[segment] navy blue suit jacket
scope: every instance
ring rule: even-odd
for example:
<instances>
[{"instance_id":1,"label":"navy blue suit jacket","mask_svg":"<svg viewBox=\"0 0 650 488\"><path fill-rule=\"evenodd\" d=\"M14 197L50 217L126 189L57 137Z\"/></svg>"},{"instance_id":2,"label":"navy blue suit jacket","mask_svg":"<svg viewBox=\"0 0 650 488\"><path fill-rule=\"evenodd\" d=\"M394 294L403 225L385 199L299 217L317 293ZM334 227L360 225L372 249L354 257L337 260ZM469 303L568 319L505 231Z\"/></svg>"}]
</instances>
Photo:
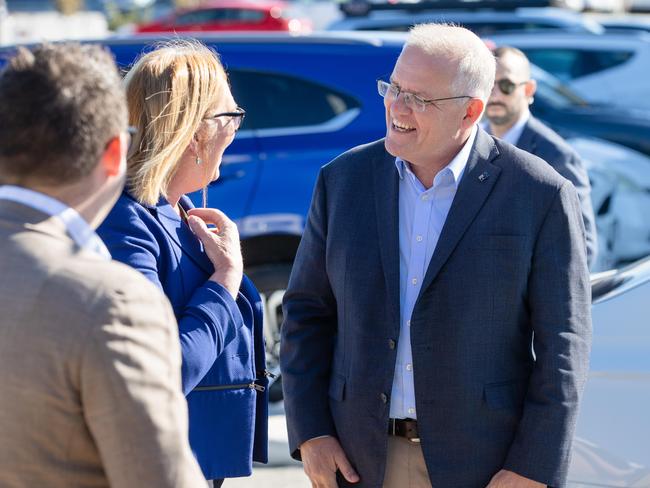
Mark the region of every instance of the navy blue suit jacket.
<instances>
[{"instance_id":1,"label":"navy blue suit jacket","mask_svg":"<svg viewBox=\"0 0 650 488\"><path fill-rule=\"evenodd\" d=\"M188 402L190 444L207 479L251 475L252 461L267 462L267 424L268 394L246 385L267 386L262 323L263 309L259 294L249 279L245 275L236 302L223 286L209 280L214 268L204 251L201 243L163 197L155 206L143 206L125 191L98 231L114 259L129 265L141 272L162 290L171 302L178 323L182 354L182 386ZM182 197L180 203L186 209L194 208L188 197Z\"/></svg>"},{"instance_id":2,"label":"navy blue suit jacket","mask_svg":"<svg viewBox=\"0 0 650 488\"><path fill-rule=\"evenodd\" d=\"M573 186L539 158L479 131L464 174L430 262L410 321L418 429L429 476L434 487L484 488L495 473L504 468L557 488L565 483L579 400L587 376L591 331L589 278L579 203ZM385 467L390 398L400 326L399 307L398 173L382 140L348 151L320 171L305 229L284 300L281 359L290 448L297 458L302 442L321 435L336 435L361 477L359 488L381 488Z\"/></svg>"},{"instance_id":3,"label":"navy blue suit jacket","mask_svg":"<svg viewBox=\"0 0 650 488\"><path fill-rule=\"evenodd\" d=\"M591 190L589 178L586 168L579 155L556 133L536 118L531 116L525 126L516 145L517 147L537 156L549 163L559 174L571 181L576 189L580 203L585 231L588 261L589 265L594 262L597 254L597 232L594 212L591 200Z\"/></svg>"}]
</instances>

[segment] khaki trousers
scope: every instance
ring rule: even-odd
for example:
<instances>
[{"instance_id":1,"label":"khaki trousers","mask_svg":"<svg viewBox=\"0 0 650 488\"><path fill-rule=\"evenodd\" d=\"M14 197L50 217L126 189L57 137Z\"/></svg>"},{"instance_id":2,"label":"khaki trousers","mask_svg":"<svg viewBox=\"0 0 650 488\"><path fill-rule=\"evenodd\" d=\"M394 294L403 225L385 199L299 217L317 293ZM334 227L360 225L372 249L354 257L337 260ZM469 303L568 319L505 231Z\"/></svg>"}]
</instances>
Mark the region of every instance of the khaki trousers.
<instances>
[{"instance_id":1,"label":"khaki trousers","mask_svg":"<svg viewBox=\"0 0 650 488\"><path fill-rule=\"evenodd\" d=\"M432 488L425 463L420 443L412 442L405 438L394 436L389 436L388 445L388 451L383 488Z\"/></svg>"}]
</instances>

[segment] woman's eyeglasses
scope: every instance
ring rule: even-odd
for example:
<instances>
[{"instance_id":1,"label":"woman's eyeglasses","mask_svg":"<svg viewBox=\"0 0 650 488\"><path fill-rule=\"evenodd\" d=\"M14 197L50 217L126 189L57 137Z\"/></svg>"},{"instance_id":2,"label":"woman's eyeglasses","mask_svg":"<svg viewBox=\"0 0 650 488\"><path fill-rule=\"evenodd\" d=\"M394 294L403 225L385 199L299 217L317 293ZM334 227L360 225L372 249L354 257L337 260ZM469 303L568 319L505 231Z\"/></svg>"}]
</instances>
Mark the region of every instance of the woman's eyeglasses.
<instances>
[{"instance_id":1,"label":"woman's eyeglasses","mask_svg":"<svg viewBox=\"0 0 650 488\"><path fill-rule=\"evenodd\" d=\"M227 117L229 118L228 122L232 122L235 131L239 130L242 124L245 117L245 110L238 106L235 111L230 112L226 112L220 113L206 117L206 119L215 119L221 117Z\"/></svg>"}]
</instances>

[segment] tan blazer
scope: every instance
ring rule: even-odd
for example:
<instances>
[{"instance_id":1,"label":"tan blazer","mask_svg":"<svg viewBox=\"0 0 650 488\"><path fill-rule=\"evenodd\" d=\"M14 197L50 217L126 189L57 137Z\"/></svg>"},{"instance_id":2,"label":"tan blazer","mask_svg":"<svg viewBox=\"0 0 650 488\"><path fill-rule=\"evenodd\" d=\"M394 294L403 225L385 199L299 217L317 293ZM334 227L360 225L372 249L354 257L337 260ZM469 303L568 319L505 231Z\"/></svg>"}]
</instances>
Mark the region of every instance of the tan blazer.
<instances>
[{"instance_id":1,"label":"tan blazer","mask_svg":"<svg viewBox=\"0 0 650 488\"><path fill-rule=\"evenodd\" d=\"M4 488L23 487L198 487L207 485L189 448L186 402L181 392L180 369L180 348L174 315L165 297L139 273L114 261L106 261L76 246L58 220L17 203L0 200L0 486Z\"/></svg>"}]
</instances>

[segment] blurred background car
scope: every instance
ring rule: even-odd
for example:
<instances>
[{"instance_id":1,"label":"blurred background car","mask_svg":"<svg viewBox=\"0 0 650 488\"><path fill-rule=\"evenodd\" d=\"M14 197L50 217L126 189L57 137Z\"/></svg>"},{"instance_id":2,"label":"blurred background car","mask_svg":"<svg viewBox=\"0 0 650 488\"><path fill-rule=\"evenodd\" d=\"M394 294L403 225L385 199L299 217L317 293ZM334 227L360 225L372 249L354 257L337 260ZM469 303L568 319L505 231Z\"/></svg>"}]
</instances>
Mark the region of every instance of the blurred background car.
<instances>
[{"instance_id":1,"label":"blurred background car","mask_svg":"<svg viewBox=\"0 0 650 488\"><path fill-rule=\"evenodd\" d=\"M534 114L557 132L564 137L587 136L596 137L618 143L650 156L650 111L638 109L628 109L605 104L590 103L583 98L574 90L552 75L532 64L531 69L532 78L537 81L537 89L531 109Z\"/></svg>"},{"instance_id":2,"label":"blurred background car","mask_svg":"<svg viewBox=\"0 0 650 488\"><path fill-rule=\"evenodd\" d=\"M573 137L566 140L578 153L586 165L592 188L592 203L596 217L599 246L597 260L592 267L592 271L604 271L637 260L650 254L650 167L650 157L620 145L593 138Z\"/></svg>"},{"instance_id":3,"label":"blurred background car","mask_svg":"<svg viewBox=\"0 0 650 488\"><path fill-rule=\"evenodd\" d=\"M534 8L524 7L511 10L498 10L489 8L479 9L464 7L460 1L456 9L435 9L427 8L430 3L423 3L408 4L390 4L395 8L378 10L378 4L367 4L368 14L364 16L349 16L330 25L327 30L378 30L406 32L412 25L430 22L449 22L463 26L483 37L502 32L561 31L599 34L605 31L597 22L586 18L577 13L557 8ZM342 4L342 9L346 13L346 4Z\"/></svg>"},{"instance_id":4,"label":"blurred background car","mask_svg":"<svg viewBox=\"0 0 650 488\"><path fill-rule=\"evenodd\" d=\"M650 423L647 413L650 409L650 327L647 318L647 305L650 301L650 258L645 258L619 270L613 270L592 276L592 300L593 336L589 375L578 419L573 456L569 477L569 486L577 488L596 487L619 487L640 488L650 486L650 450L647 443L650 438Z\"/></svg>"},{"instance_id":5,"label":"blurred background car","mask_svg":"<svg viewBox=\"0 0 650 488\"><path fill-rule=\"evenodd\" d=\"M199 7L187 9L178 9L155 21L136 26L135 32L141 33L164 32L199 32L222 31L286 31L298 33L303 33L311 31L311 22L306 19L291 18L287 14L287 4L278 0L215 0L208 2L204 2Z\"/></svg>"},{"instance_id":6,"label":"blurred background car","mask_svg":"<svg viewBox=\"0 0 650 488\"><path fill-rule=\"evenodd\" d=\"M563 33L529 33L525 35L517 34L502 34L491 36L490 40L497 45L507 45L519 48L526 54L532 63L552 74L571 87L589 102L610 104L627 108L650 110L650 90L647 80L650 64L650 36L640 34L635 36L616 34L590 35Z\"/></svg>"}]
</instances>

